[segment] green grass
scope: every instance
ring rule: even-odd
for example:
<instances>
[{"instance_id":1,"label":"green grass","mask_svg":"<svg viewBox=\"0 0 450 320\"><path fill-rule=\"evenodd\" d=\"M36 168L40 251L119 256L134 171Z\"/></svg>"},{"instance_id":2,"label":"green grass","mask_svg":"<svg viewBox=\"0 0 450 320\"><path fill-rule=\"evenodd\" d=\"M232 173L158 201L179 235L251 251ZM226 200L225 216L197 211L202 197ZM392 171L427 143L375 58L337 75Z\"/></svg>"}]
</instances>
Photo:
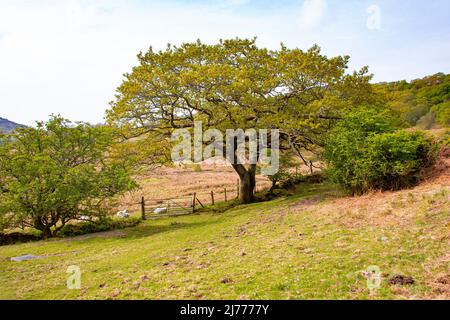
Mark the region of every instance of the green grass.
<instances>
[{"instance_id":1,"label":"green grass","mask_svg":"<svg viewBox=\"0 0 450 320\"><path fill-rule=\"evenodd\" d=\"M433 298L438 295L430 282L439 275L449 273L448 253L449 249L449 231L448 192L444 190L425 198L407 197L416 211L416 219L408 226L350 226L340 223L336 216L343 213L321 210L340 195L331 185L308 186L293 197L268 202L236 207L223 213L209 213L145 222L136 227L122 230L123 236L99 237L76 239L59 239L0 247L0 299L7 299L350 299ZM385 275L381 288L371 295L361 271L372 265L378 265ZM70 265L79 265L82 273L82 290L66 289L67 269ZM416 282L413 286L399 287L387 284L387 274L401 274L413 276ZM41 255L43 259L21 262L11 262L8 258L22 254ZM316 197L314 202L299 207L298 203L312 197ZM400 204L395 201L393 211ZM389 241L379 241L385 236Z\"/></svg>"}]
</instances>

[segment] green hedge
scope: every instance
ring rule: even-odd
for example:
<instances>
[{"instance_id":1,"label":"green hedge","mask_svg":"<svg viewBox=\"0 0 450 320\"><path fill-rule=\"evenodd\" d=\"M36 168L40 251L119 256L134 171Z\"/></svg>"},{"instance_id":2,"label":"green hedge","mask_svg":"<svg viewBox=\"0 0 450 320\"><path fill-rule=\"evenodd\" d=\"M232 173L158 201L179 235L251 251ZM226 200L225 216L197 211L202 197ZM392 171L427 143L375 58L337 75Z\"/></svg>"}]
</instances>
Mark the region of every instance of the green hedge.
<instances>
[{"instance_id":1,"label":"green hedge","mask_svg":"<svg viewBox=\"0 0 450 320\"><path fill-rule=\"evenodd\" d=\"M115 219L109 218L96 221L92 222L82 222L71 224L66 225L60 230L59 235L64 237L81 235L99 232L114 230L122 229L138 225L142 219L130 217L125 219Z\"/></svg>"}]
</instances>

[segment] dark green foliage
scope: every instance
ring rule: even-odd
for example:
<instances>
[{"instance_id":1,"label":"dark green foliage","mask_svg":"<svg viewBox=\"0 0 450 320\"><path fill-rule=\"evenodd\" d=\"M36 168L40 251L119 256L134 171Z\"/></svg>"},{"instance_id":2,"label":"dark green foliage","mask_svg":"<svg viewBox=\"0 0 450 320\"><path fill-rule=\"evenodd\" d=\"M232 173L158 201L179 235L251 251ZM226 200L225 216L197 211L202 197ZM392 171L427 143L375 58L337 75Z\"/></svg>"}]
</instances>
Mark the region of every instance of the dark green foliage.
<instances>
[{"instance_id":1,"label":"dark green foliage","mask_svg":"<svg viewBox=\"0 0 450 320\"><path fill-rule=\"evenodd\" d=\"M432 139L419 132L394 131L391 119L383 113L379 113L375 110L361 110L350 114L329 134L324 153L324 157L328 165L328 173L332 180L342 185L354 194L361 194L373 189L386 190L394 190L413 185L418 182L421 170L425 167L430 166L433 162L436 147Z\"/></svg>"},{"instance_id":2,"label":"dark green foliage","mask_svg":"<svg viewBox=\"0 0 450 320\"><path fill-rule=\"evenodd\" d=\"M8 245L16 243L30 242L35 241L41 240L42 238L40 235L30 234L19 232L8 233L4 233L0 232L0 246L4 245Z\"/></svg>"},{"instance_id":3,"label":"dark green foliage","mask_svg":"<svg viewBox=\"0 0 450 320\"><path fill-rule=\"evenodd\" d=\"M96 221L90 222L83 222L72 224L68 224L63 227L60 232L59 235L64 237L75 236L93 233L98 232L102 232L106 231L117 230L137 226L141 221L141 219L137 218L130 217L125 219L114 219L110 218L100 219Z\"/></svg>"},{"instance_id":4,"label":"dark green foliage","mask_svg":"<svg viewBox=\"0 0 450 320\"><path fill-rule=\"evenodd\" d=\"M433 141L424 134L420 132L415 132L397 131L399 132L382 134L370 136L367 140L367 150L368 152L366 157L370 164L367 173L368 181L367 185L371 188L385 190L398 189L416 184L419 181L421 169L428 167L433 163L435 150Z\"/></svg>"},{"instance_id":5,"label":"dark green foliage","mask_svg":"<svg viewBox=\"0 0 450 320\"><path fill-rule=\"evenodd\" d=\"M291 188L301 183L306 181L305 176L304 176L301 174L292 173L288 173L285 178L281 181L280 186L281 188L286 190Z\"/></svg>"},{"instance_id":6,"label":"dark green foliage","mask_svg":"<svg viewBox=\"0 0 450 320\"><path fill-rule=\"evenodd\" d=\"M290 173L282 168L280 168L278 172L273 175L269 175L268 178L272 183L272 185L270 191L272 192L277 188L279 183L286 181L290 177Z\"/></svg>"}]
</instances>

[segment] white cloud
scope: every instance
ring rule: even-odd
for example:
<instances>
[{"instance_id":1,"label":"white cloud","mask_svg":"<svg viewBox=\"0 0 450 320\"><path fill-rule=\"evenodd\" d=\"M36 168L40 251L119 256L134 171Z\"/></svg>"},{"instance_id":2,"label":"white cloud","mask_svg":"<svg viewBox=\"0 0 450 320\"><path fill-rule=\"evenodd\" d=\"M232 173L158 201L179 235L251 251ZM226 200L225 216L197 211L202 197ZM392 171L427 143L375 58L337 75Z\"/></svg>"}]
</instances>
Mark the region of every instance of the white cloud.
<instances>
[{"instance_id":1,"label":"white cloud","mask_svg":"<svg viewBox=\"0 0 450 320\"><path fill-rule=\"evenodd\" d=\"M325 19L327 12L328 8L328 4L326 0L305 0L301 8L298 21L299 25L301 29L311 29L319 27Z\"/></svg>"}]
</instances>

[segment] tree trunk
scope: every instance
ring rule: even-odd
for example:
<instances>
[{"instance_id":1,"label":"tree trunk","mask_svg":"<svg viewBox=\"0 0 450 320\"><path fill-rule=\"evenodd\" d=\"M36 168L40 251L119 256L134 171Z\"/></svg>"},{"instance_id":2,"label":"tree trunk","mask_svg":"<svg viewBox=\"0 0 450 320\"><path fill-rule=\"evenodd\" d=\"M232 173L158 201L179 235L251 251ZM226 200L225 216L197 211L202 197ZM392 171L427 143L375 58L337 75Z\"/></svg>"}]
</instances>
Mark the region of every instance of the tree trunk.
<instances>
[{"instance_id":1,"label":"tree trunk","mask_svg":"<svg viewBox=\"0 0 450 320\"><path fill-rule=\"evenodd\" d=\"M247 169L242 165L233 165L233 167L238 174L240 179L240 195L239 199L242 203L246 204L250 203L254 201L254 192L256 184L256 165L250 165L249 169Z\"/></svg>"},{"instance_id":2,"label":"tree trunk","mask_svg":"<svg viewBox=\"0 0 450 320\"><path fill-rule=\"evenodd\" d=\"M48 239L52 237L53 237L53 236L52 232L50 228L46 228L42 231L42 235L43 239Z\"/></svg>"},{"instance_id":3,"label":"tree trunk","mask_svg":"<svg viewBox=\"0 0 450 320\"><path fill-rule=\"evenodd\" d=\"M42 233L42 238L45 239L51 238L53 235L50 226L47 225L42 222L41 219L37 218L35 218L33 223L35 228L36 229L41 231Z\"/></svg>"}]
</instances>

